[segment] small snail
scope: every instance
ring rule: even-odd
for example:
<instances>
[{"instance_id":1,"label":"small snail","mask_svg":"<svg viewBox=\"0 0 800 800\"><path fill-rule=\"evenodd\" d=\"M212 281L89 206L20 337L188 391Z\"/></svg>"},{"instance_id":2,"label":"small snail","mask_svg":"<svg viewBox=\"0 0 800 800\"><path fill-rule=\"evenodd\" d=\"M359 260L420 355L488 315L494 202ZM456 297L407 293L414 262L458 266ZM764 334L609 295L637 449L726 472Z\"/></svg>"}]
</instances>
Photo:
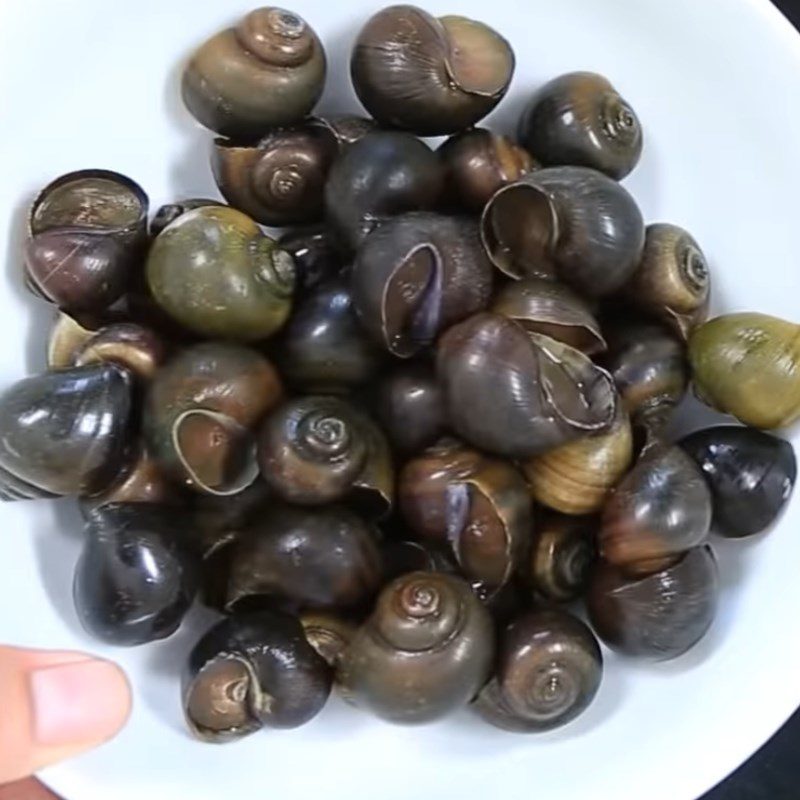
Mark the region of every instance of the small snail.
<instances>
[{"instance_id":1,"label":"small snail","mask_svg":"<svg viewBox=\"0 0 800 800\"><path fill-rule=\"evenodd\" d=\"M492 269L480 246L477 227L472 220L419 212L397 216L387 221L367 237L358 252L352 271L353 302L361 322L374 341L396 356L410 357L432 343L440 332L450 325L484 308L489 302L492 286Z\"/></svg>"},{"instance_id":2,"label":"small snail","mask_svg":"<svg viewBox=\"0 0 800 800\"><path fill-rule=\"evenodd\" d=\"M337 679L353 702L366 708L381 718L397 723L420 723L435 720L468 703L489 677L494 653L494 632L491 617L464 580L444 573L414 572L395 579L384 588L379 597L373 613L358 630L343 655L337 671Z\"/></svg>"},{"instance_id":3,"label":"small snail","mask_svg":"<svg viewBox=\"0 0 800 800\"><path fill-rule=\"evenodd\" d=\"M489 113L506 94L514 69L514 55L508 42L486 24L458 16L434 17L424 10L408 5L395 5L381 10L369 19L359 33L351 57L351 76L356 93L367 110L382 126L405 129L424 136L446 135L472 126Z\"/></svg>"},{"instance_id":4,"label":"small snail","mask_svg":"<svg viewBox=\"0 0 800 800\"><path fill-rule=\"evenodd\" d=\"M789 426L800 417L800 326L785 320L759 313L735 313L714 318L694 330L689 343L689 358L695 390L700 398L718 410L733 415L743 423L757 428L771 429Z\"/></svg>"},{"instance_id":5,"label":"small snail","mask_svg":"<svg viewBox=\"0 0 800 800\"><path fill-rule=\"evenodd\" d=\"M290 11L266 6L250 12L233 27L212 36L194 53L185 68L182 80L182 97L189 111L204 126L222 135L243 139L253 139L265 133L268 129L297 123L309 113L323 92L326 70L325 53L317 35L301 17Z\"/></svg>"},{"instance_id":6,"label":"small snail","mask_svg":"<svg viewBox=\"0 0 800 800\"><path fill-rule=\"evenodd\" d=\"M25 246L24 259L26 282L31 291L67 311L102 311L119 299L130 287L147 239L148 198L140 186L121 174L103 170L84 170L63 175L49 184L35 199L28 218L29 236Z\"/></svg>"},{"instance_id":7,"label":"small snail","mask_svg":"<svg viewBox=\"0 0 800 800\"><path fill-rule=\"evenodd\" d=\"M709 486L713 499L713 527L716 532L731 538L740 538L762 532L774 522L790 498L797 476L797 464L793 448L790 443L751 428L728 425L721 425L697 431L682 439L678 444L697 464Z\"/></svg>"},{"instance_id":8,"label":"small snail","mask_svg":"<svg viewBox=\"0 0 800 800\"><path fill-rule=\"evenodd\" d=\"M533 456L590 433L606 431L615 417L617 405L616 391L610 375L592 363L583 353L544 335L529 332L511 320L495 314L479 313L452 327L439 339L437 350L437 373L443 390L451 426L469 443L497 454L519 458Z\"/></svg>"},{"instance_id":9,"label":"small snail","mask_svg":"<svg viewBox=\"0 0 800 800\"><path fill-rule=\"evenodd\" d=\"M675 563L660 572L641 578L631 578L614 566L601 562L594 571L586 598L591 625L604 643L625 655L660 661L676 658L692 648L707 632L713 621L718 604L719 580L717 563L709 546L701 546L690 550Z\"/></svg>"},{"instance_id":10,"label":"small snail","mask_svg":"<svg viewBox=\"0 0 800 800\"><path fill-rule=\"evenodd\" d=\"M584 712L594 699L601 682L603 663L599 645L589 628L578 619L559 609L528 612L514 620L500 635L497 662L494 675L475 700L473 707L483 719L502 729L519 732L542 732L565 725Z\"/></svg>"},{"instance_id":11,"label":"small snail","mask_svg":"<svg viewBox=\"0 0 800 800\"><path fill-rule=\"evenodd\" d=\"M184 713L189 730L199 739L212 742L227 742L246 736L264 727L282 729L299 727L321 712L330 694L332 671L307 641L302 626L296 617L276 611L262 610L225 619L209 630L193 648L184 671L182 692Z\"/></svg>"},{"instance_id":12,"label":"small snail","mask_svg":"<svg viewBox=\"0 0 800 800\"><path fill-rule=\"evenodd\" d=\"M220 206L199 208L183 214L158 235L151 246L146 265L147 283L158 305L185 328L206 337L251 341L267 338L283 325L289 315L294 284L293 260L246 215L234 209Z\"/></svg>"},{"instance_id":13,"label":"small snail","mask_svg":"<svg viewBox=\"0 0 800 800\"><path fill-rule=\"evenodd\" d=\"M591 72L575 72L562 75L550 81L534 93L521 118L519 126L520 142L545 166L574 165L594 168L617 180L625 177L638 164L643 144L643 134L637 115L605 77Z\"/></svg>"},{"instance_id":14,"label":"small snail","mask_svg":"<svg viewBox=\"0 0 800 800\"><path fill-rule=\"evenodd\" d=\"M455 204L474 212L480 212L495 192L503 186L516 180L536 168L536 163L528 152L505 137L482 128L472 128L452 136L437 151L443 161L446 174L446 183L450 196Z\"/></svg>"},{"instance_id":15,"label":"small snail","mask_svg":"<svg viewBox=\"0 0 800 800\"><path fill-rule=\"evenodd\" d=\"M537 170L498 190L485 206L481 220L482 239L487 253L497 268L512 278L531 277L558 278L586 296L607 296L621 289L632 276L640 262L644 245L645 231L642 215L634 199L622 186L596 170L575 166Z\"/></svg>"}]
</instances>

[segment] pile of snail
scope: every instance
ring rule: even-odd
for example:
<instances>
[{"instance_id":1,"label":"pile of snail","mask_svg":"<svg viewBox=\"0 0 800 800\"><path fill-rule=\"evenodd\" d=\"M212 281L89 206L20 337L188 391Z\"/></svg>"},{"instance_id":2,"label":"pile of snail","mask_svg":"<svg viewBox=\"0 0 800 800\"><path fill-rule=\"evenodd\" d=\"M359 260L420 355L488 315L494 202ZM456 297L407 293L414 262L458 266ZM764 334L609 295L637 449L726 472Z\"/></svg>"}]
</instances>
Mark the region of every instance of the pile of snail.
<instances>
[{"instance_id":1,"label":"pile of snail","mask_svg":"<svg viewBox=\"0 0 800 800\"><path fill-rule=\"evenodd\" d=\"M709 320L709 265L696 239L675 224L645 223L633 196L618 182L636 166L644 143L639 118L606 78L585 72L563 75L531 91L515 140L476 126L505 96L514 73L514 56L504 37L482 22L397 5L375 13L356 36L350 64L353 86L369 117L311 115L324 87L327 60L320 39L299 15L276 8L259 8L200 46L184 68L182 91L187 110L215 134L210 166L224 200L189 198L163 206L150 219L146 192L126 176L97 169L63 175L46 187L32 205L23 260L26 285L57 308L44 373L22 379L0 395L0 492L5 500L77 496L87 525L74 580L75 608L88 633L113 645L138 645L171 636L197 597L221 617L187 655L182 694L188 728L203 741L229 741L266 728L298 727L320 712L334 686L352 703L394 723L425 723L467 706L489 723L514 732L544 731L570 722L590 705L602 681L602 643L629 657L663 661L684 654L708 632L718 604L719 576L709 534L741 539L769 529L788 501L797 473L792 446L764 431L787 427L800 417L800 325L758 313L732 313ZM737 420L670 441L668 424L691 384L702 401ZM437 150L418 137L449 136ZM286 227L275 240L261 226Z\"/></svg>"}]
</instances>

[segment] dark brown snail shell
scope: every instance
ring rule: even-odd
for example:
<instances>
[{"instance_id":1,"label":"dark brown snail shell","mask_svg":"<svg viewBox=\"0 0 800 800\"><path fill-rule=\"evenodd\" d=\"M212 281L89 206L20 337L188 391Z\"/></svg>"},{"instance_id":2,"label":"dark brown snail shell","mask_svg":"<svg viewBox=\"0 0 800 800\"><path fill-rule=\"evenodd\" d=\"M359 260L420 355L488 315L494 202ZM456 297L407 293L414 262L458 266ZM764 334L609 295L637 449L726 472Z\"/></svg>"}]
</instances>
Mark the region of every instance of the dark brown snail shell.
<instances>
[{"instance_id":1,"label":"dark brown snail shell","mask_svg":"<svg viewBox=\"0 0 800 800\"><path fill-rule=\"evenodd\" d=\"M353 702L366 708L381 718L397 723L420 723L435 720L468 703L483 685L490 674L494 652L494 632L491 617L464 580L444 573L414 572L397 578L385 587L379 596L374 612L358 630L342 657L337 673L337 679Z\"/></svg>"},{"instance_id":2,"label":"dark brown snail shell","mask_svg":"<svg viewBox=\"0 0 800 800\"><path fill-rule=\"evenodd\" d=\"M558 278L586 296L607 296L619 290L631 278L640 262L644 245L645 231L642 215L632 196L620 185L600 172L584 167L550 167L533 172L499 190L486 205L481 218L481 232L486 253L501 271L513 278L530 277Z\"/></svg>"},{"instance_id":3,"label":"dark brown snail shell","mask_svg":"<svg viewBox=\"0 0 800 800\"><path fill-rule=\"evenodd\" d=\"M573 600L582 594L587 586L591 569L596 557L596 533L599 521L594 517L578 517L549 513L538 518L532 541L530 558L529 583L533 591L552 601L565 602Z\"/></svg>"},{"instance_id":4,"label":"dark brown snail shell","mask_svg":"<svg viewBox=\"0 0 800 800\"><path fill-rule=\"evenodd\" d=\"M396 356L409 357L433 343L438 334L450 325L486 307L491 296L492 282L492 266L482 251L475 221L464 217L449 217L431 213L416 212L399 216L387 221L367 237L358 252L352 274L353 301L362 324L375 341Z\"/></svg>"},{"instance_id":5,"label":"dark brown snail shell","mask_svg":"<svg viewBox=\"0 0 800 800\"><path fill-rule=\"evenodd\" d=\"M196 593L198 574L196 561L180 541L181 521L172 509L154 505L122 504L108 505L91 511L87 516L85 544L76 567L73 590L76 612L86 631L96 638L109 644L131 646L166 638L177 630Z\"/></svg>"},{"instance_id":6,"label":"dark brown snail shell","mask_svg":"<svg viewBox=\"0 0 800 800\"><path fill-rule=\"evenodd\" d=\"M386 582L411 572L435 572L440 571L457 575L458 571L447 546L442 547L430 540L422 541L407 539L396 539L388 538L381 543L381 551L384 568L384 577Z\"/></svg>"},{"instance_id":7,"label":"dark brown snail shell","mask_svg":"<svg viewBox=\"0 0 800 800\"><path fill-rule=\"evenodd\" d=\"M401 454L413 454L434 443L446 430L446 413L442 395L433 365L425 361L403 363L394 368L382 379L378 390L377 409L382 426L392 445Z\"/></svg>"},{"instance_id":8,"label":"dark brown snail shell","mask_svg":"<svg viewBox=\"0 0 800 800\"><path fill-rule=\"evenodd\" d=\"M719 582L717 563L710 546L702 546L690 550L675 563L662 571L642 578L631 578L614 566L601 561L594 571L587 595L587 607L592 626L604 643L623 654L659 661L678 657L695 645L706 633L712 624L718 604Z\"/></svg>"},{"instance_id":9,"label":"dark brown snail shell","mask_svg":"<svg viewBox=\"0 0 800 800\"><path fill-rule=\"evenodd\" d=\"M342 270L344 263L328 228L323 225L293 229L286 232L278 239L279 247L293 258L295 269L295 281L297 290L301 293L338 276Z\"/></svg>"},{"instance_id":10,"label":"dark brown snail shell","mask_svg":"<svg viewBox=\"0 0 800 800\"><path fill-rule=\"evenodd\" d=\"M575 165L594 168L618 180L629 174L638 162L642 151L643 139L641 124L632 108L603 75L587 72L576 72L562 75L550 81L534 93L521 118L519 128L519 141L545 166Z\"/></svg>"},{"instance_id":11,"label":"dark brown snail shell","mask_svg":"<svg viewBox=\"0 0 800 800\"><path fill-rule=\"evenodd\" d=\"M668 223L654 223L646 228L645 245L641 262L624 292L627 300L672 328L682 339L687 339L692 330L707 319L710 297L710 275L708 262L695 239L684 229Z\"/></svg>"},{"instance_id":12,"label":"dark brown snail shell","mask_svg":"<svg viewBox=\"0 0 800 800\"><path fill-rule=\"evenodd\" d=\"M600 552L606 561L634 575L656 572L674 560L683 552L703 543L708 536L712 515L712 498L702 474L690 457L679 447L655 443L645 449L631 472L619 483L605 507L599 534Z\"/></svg>"},{"instance_id":13,"label":"dark brown snail shell","mask_svg":"<svg viewBox=\"0 0 800 800\"><path fill-rule=\"evenodd\" d=\"M150 234L153 239L158 235L170 224L183 214L198 208L223 206L224 204L219 201L205 198L190 198L162 205L156 212L150 224Z\"/></svg>"},{"instance_id":14,"label":"dark brown snail shell","mask_svg":"<svg viewBox=\"0 0 800 800\"><path fill-rule=\"evenodd\" d=\"M64 175L51 182L35 199L29 215L29 235L24 255L26 281L30 290L67 311L102 311L119 299L130 287L146 242L148 198L140 186L125 176L104 170L85 170Z\"/></svg>"},{"instance_id":15,"label":"dark brown snail shell","mask_svg":"<svg viewBox=\"0 0 800 800\"><path fill-rule=\"evenodd\" d=\"M523 477L510 463L486 456L452 439L444 439L406 463L400 473L398 483L398 503L405 520L414 536L448 547L465 578L471 581L476 589L491 592L505 585L520 568L528 552L532 527L532 514L530 494Z\"/></svg>"},{"instance_id":16,"label":"dark brown snail shell","mask_svg":"<svg viewBox=\"0 0 800 800\"><path fill-rule=\"evenodd\" d=\"M480 212L495 192L503 186L516 180L537 167L536 163L528 152L505 137L482 128L473 128L456 134L441 145L438 152L444 163L447 187L453 202L470 211Z\"/></svg>"},{"instance_id":17,"label":"dark brown snail shell","mask_svg":"<svg viewBox=\"0 0 800 800\"><path fill-rule=\"evenodd\" d=\"M150 380L166 359L166 346L155 332L135 323L115 323L98 330L78 348L73 357L73 365L78 366L101 363L113 363L125 368L142 380Z\"/></svg>"},{"instance_id":18,"label":"dark brown snail shell","mask_svg":"<svg viewBox=\"0 0 800 800\"><path fill-rule=\"evenodd\" d=\"M436 205L442 192L444 177L442 165L436 154L424 143L412 135L399 132L376 132L366 136L347 149L334 163L330 171L325 191L326 217L335 231L344 250L354 252L369 233L383 220L405 212L431 209Z\"/></svg>"},{"instance_id":19,"label":"dark brown snail shell","mask_svg":"<svg viewBox=\"0 0 800 800\"><path fill-rule=\"evenodd\" d=\"M374 377L385 359L385 353L366 334L359 323L353 305L349 281L342 276L322 282L306 292L296 306L286 326L276 341L275 358L282 375L295 390L303 392L341 394L366 383Z\"/></svg>"},{"instance_id":20,"label":"dark brown snail shell","mask_svg":"<svg viewBox=\"0 0 800 800\"><path fill-rule=\"evenodd\" d=\"M219 134L240 139L256 139L269 129L298 123L312 110L324 88L326 69L325 53L317 35L301 17L293 12L266 6L250 12L234 26L212 36L193 54L183 73L182 96L187 108L200 123Z\"/></svg>"},{"instance_id":21,"label":"dark brown snail shell","mask_svg":"<svg viewBox=\"0 0 800 800\"><path fill-rule=\"evenodd\" d=\"M656 432L667 422L669 416L685 395L689 380L689 368L685 346L678 336L658 323L644 322L629 318L624 321L620 320L604 326L609 351L599 359L603 365L612 375L619 392L623 407L627 410L634 424L643 424Z\"/></svg>"},{"instance_id":22,"label":"dark brown snail shell","mask_svg":"<svg viewBox=\"0 0 800 800\"><path fill-rule=\"evenodd\" d=\"M97 493L106 488L126 466L133 418L132 381L129 373L112 364L98 364L49 372L25 378L7 388L0 396L0 499L10 500Z\"/></svg>"},{"instance_id":23,"label":"dark brown snail shell","mask_svg":"<svg viewBox=\"0 0 800 800\"><path fill-rule=\"evenodd\" d=\"M533 277L506 283L498 289L489 310L514 320L530 331L540 333L563 342L590 355L606 350L606 344L600 327L587 303L567 286L551 280Z\"/></svg>"},{"instance_id":24,"label":"dark brown snail shell","mask_svg":"<svg viewBox=\"0 0 800 800\"><path fill-rule=\"evenodd\" d=\"M514 620L500 635L494 676L478 695L472 706L484 720L502 729L517 732L541 732L560 727L572 721L587 709L596 695L601 683L603 662L599 644L589 628L580 620L561 610L549 609L528 612Z\"/></svg>"},{"instance_id":25,"label":"dark brown snail shell","mask_svg":"<svg viewBox=\"0 0 800 800\"><path fill-rule=\"evenodd\" d=\"M455 431L471 444L497 454L521 458L538 454L585 435L605 431L611 426L617 412L617 396L610 375L592 363L583 353L546 336L528 332L511 320L495 314L479 313L452 327L440 338L437 348L437 371L449 413L449 420Z\"/></svg>"},{"instance_id":26,"label":"dark brown snail shell","mask_svg":"<svg viewBox=\"0 0 800 800\"><path fill-rule=\"evenodd\" d=\"M254 145L221 139L215 141L211 162L213 174L220 191L231 206L243 212L261 224L277 226L313 223L322 219L324 200L324 188L329 170L337 151L336 141L324 128L310 125L297 128L273 131Z\"/></svg>"},{"instance_id":27,"label":"dark brown snail shell","mask_svg":"<svg viewBox=\"0 0 800 800\"><path fill-rule=\"evenodd\" d=\"M396 5L383 9L370 18L358 34L351 58L351 76L357 95L370 114L384 126L404 129L428 136L449 134L470 127L489 113L503 97L510 83L515 64L514 55L508 42L487 25L459 16L434 17L424 10L408 5Z\"/></svg>"},{"instance_id":28,"label":"dark brown snail shell","mask_svg":"<svg viewBox=\"0 0 800 800\"><path fill-rule=\"evenodd\" d=\"M182 215L159 234L151 246L146 265L147 284L154 299L163 310L183 327L201 336L242 341L257 341L267 338L281 327L289 316L294 285L294 266L291 258L246 215L232 208L219 206L198 208Z\"/></svg>"},{"instance_id":29,"label":"dark brown snail shell","mask_svg":"<svg viewBox=\"0 0 800 800\"><path fill-rule=\"evenodd\" d=\"M791 443L752 428L729 425L721 425L697 431L680 440L679 445L697 464L711 491L713 502L713 527L716 532L731 538L740 538L762 532L774 522L789 501L797 476L797 461Z\"/></svg>"},{"instance_id":30,"label":"dark brown snail shell","mask_svg":"<svg viewBox=\"0 0 800 800\"><path fill-rule=\"evenodd\" d=\"M327 701L331 686L331 670L307 641L302 626L296 617L275 610L262 610L225 619L209 630L193 648L183 675L182 688L183 704L187 725L195 737L208 742L226 742L248 735L263 727L283 729L297 727L307 722L319 713Z\"/></svg>"},{"instance_id":31,"label":"dark brown snail shell","mask_svg":"<svg viewBox=\"0 0 800 800\"><path fill-rule=\"evenodd\" d=\"M338 665L345 650L354 636L357 629L356 625L345 618L330 612L312 611L301 615L300 620L307 640L314 649L325 661L329 666L335 669Z\"/></svg>"},{"instance_id":32,"label":"dark brown snail shell","mask_svg":"<svg viewBox=\"0 0 800 800\"><path fill-rule=\"evenodd\" d=\"M373 531L360 517L342 507L330 506L320 509L310 509L287 506L272 506L252 522L245 532L233 545L230 561L226 606L228 612L259 598L274 602L293 610L312 609L357 609L371 601L381 585L382 562Z\"/></svg>"},{"instance_id":33,"label":"dark brown snail shell","mask_svg":"<svg viewBox=\"0 0 800 800\"><path fill-rule=\"evenodd\" d=\"M185 349L158 372L148 389L144 412L144 433L148 448L163 470L174 480L197 491L213 494L236 494L255 479L258 473L255 457L254 429L261 420L281 399L282 389L278 374L267 360L257 352L235 345L209 342Z\"/></svg>"},{"instance_id":34,"label":"dark brown snail shell","mask_svg":"<svg viewBox=\"0 0 800 800\"><path fill-rule=\"evenodd\" d=\"M287 401L268 416L260 432L258 442L258 458L262 476L277 496L289 502L304 505L320 505L337 500L346 500L371 515L380 516L392 506L394 491L394 474L388 445L383 434L370 417L349 402L333 396L311 395Z\"/></svg>"}]
</instances>

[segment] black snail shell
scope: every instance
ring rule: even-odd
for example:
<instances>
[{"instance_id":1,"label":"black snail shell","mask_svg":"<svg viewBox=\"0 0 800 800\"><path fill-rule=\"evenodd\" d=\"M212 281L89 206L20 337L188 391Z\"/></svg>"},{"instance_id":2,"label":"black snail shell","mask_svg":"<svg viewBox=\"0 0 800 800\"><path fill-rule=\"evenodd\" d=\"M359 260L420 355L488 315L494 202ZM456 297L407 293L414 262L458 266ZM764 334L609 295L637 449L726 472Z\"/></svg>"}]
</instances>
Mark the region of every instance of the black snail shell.
<instances>
[{"instance_id":1,"label":"black snail shell","mask_svg":"<svg viewBox=\"0 0 800 800\"><path fill-rule=\"evenodd\" d=\"M225 619L209 630L193 648L183 675L183 706L188 727L197 738L211 742L226 742L248 735L264 727L283 729L297 727L307 722L319 713L328 699L331 686L331 670L307 641L302 626L296 617L278 611L262 610Z\"/></svg>"},{"instance_id":2,"label":"black snail shell","mask_svg":"<svg viewBox=\"0 0 800 800\"><path fill-rule=\"evenodd\" d=\"M641 124L632 108L603 76L588 72L576 72L559 76L546 84L534 93L522 115L519 126L519 141L545 166L574 165L594 168L617 180L625 177L636 165L641 155L643 140Z\"/></svg>"},{"instance_id":3,"label":"black snail shell","mask_svg":"<svg viewBox=\"0 0 800 800\"><path fill-rule=\"evenodd\" d=\"M181 542L183 521L172 509L160 505L138 504L110 504L88 513L84 547L76 567L73 590L76 612L85 629L97 639L110 644L132 646L168 637L177 630L195 595L198 578L197 563Z\"/></svg>"},{"instance_id":4,"label":"black snail shell","mask_svg":"<svg viewBox=\"0 0 800 800\"><path fill-rule=\"evenodd\" d=\"M603 662L599 645L591 630L580 620L561 610L529 611L511 622L500 635L494 676L475 699L473 707L485 720L502 729L518 732L542 732L565 725L584 712L596 696L602 678Z\"/></svg>"},{"instance_id":5,"label":"black snail shell","mask_svg":"<svg viewBox=\"0 0 800 800\"><path fill-rule=\"evenodd\" d=\"M84 170L63 175L48 185L35 199L29 215L29 237L25 245L24 261L27 286L36 294L68 311L102 311L121 297L131 285L146 243L148 199L141 187L125 176L105 170Z\"/></svg>"},{"instance_id":6,"label":"black snail shell","mask_svg":"<svg viewBox=\"0 0 800 800\"><path fill-rule=\"evenodd\" d=\"M284 233L278 240L280 248L291 256L294 263L296 288L299 293L313 288L323 282L336 277L342 270L344 263L328 228L323 224L292 229Z\"/></svg>"},{"instance_id":7,"label":"black snail shell","mask_svg":"<svg viewBox=\"0 0 800 800\"><path fill-rule=\"evenodd\" d=\"M713 526L715 531L727 537L738 538L760 533L771 525L788 502L796 480L797 464L793 448L790 443L752 428L728 425L704 429L691 434L680 441L679 446L697 463L711 491L713 502Z\"/></svg>"},{"instance_id":8,"label":"black snail shell","mask_svg":"<svg viewBox=\"0 0 800 800\"><path fill-rule=\"evenodd\" d=\"M277 339L274 353L280 372L295 390L318 393L347 393L351 388L368 383L381 367L385 354L360 326L353 305L349 281L343 277L335 277L320 283L308 291L297 304L286 326Z\"/></svg>"},{"instance_id":9,"label":"black snail shell","mask_svg":"<svg viewBox=\"0 0 800 800\"><path fill-rule=\"evenodd\" d=\"M372 615L358 630L343 655L337 671L337 678L350 699L384 719L400 723L420 723L435 720L468 703L487 680L491 670L495 638L491 617L464 580L444 573L414 572L395 579L382 590Z\"/></svg>"},{"instance_id":10,"label":"black snail shell","mask_svg":"<svg viewBox=\"0 0 800 800\"><path fill-rule=\"evenodd\" d=\"M469 443L495 453L513 457L531 456L591 433L607 430L615 419L617 406L616 390L609 374L592 363L583 353L546 336L529 332L511 320L495 314L479 313L452 327L440 338L437 348L437 373L443 389L451 426Z\"/></svg>"},{"instance_id":11,"label":"black snail shell","mask_svg":"<svg viewBox=\"0 0 800 800\"><path fill-rule=\"evenodd\" d=\"M192 56L183 72L182 97L188 109L200 123L221 135L253 140L271 128L297 123L309 113L323 92L326 70L325 53L317 35L299 15L279 8L265 7L250 12L233 27L222 31L208 39Z\"/></svg>"},{"instance_id":12,"label":"black snail shell","mask_svg":"<svg viewBox=\"0 0 800 800\"><path fill-rule=\"evenodd\" d=\"M369 525L354 513L340 506L330 506L320 509L307 509L273 504L266 511L256 516L233 545L230 555L225 609L230 611L259 599L281 605L292 610L319 609L358 609L371 601L381 585L382 562L374 534Z\"/></svg>"},{"instance_id":13,"label":"black snail shell","mask_svg":"<svg viewBox=\"0 0 800 800\"><path fill-rule=\"evenodd\" d=\"M408 5L395 5L381 10L370 18L358 34L351 58L351 76L357 95L370 114L383 126L405 129L426 136L449 134L470 127L491 111L507 91L514 69L514 55L507 41L487 25L459 16L445 16L437 19L424 10Z\"/></svg>"},{"instance_id":14,"label":"black snail shell","mask_svg":"<svg viewBox=\"0 0 800 800\"><path fill-rule=\"evenodd\" d=\"M54 371L22 379L5 390L0 397L0 496L5 500L27 499L60 495L93 494L106 488L125 467L131 431L133 408L131 375L113 364L104 363Z\"/></svg>"},{"instance_id":15,"label":"black snail shell","mask_svg":"<svg viewBox=\"0 0 800 800\"><path fill-rule=\"evenodd\" d=\"M709 546L691 549L674 564L657 573L641 578L630 577L614 566L600 561L593 574L586 598L590 621L597 634L608 646L626 655L659 661L678 657L695 645L706 633L712 624L718 604L719 578L716 560Z\"/></svg>"},{"instance_id":16,"label":"black snail shell","mask_svg":"<svg viewBox=\"0 0 800 800\"><path fill-rule=\"evenodd\" d=\"M325 191L326 216L339 238L342 247L348 251L355 251L366 236L382 221L389 217L411 211L432 209L438 201L443 189L444 172L439 158L427 145L412 135L399 132L376 132L366 136L350 147L336 160L331 169Z\"/></svg>"},{"instance_id":17,"label":"black snail shell","mask_svg":"<svg viewBox=\"0 0 800 800\"><path fill-rule=\"evenodd\" d=\"M442 330L486 306L490 298L492 286L492 268L481 248L476 224L472 219L419 212L398 216L386 222L368 236L359 250L352 272L353 301L362 324L375 341L396 356L409 357L431 344Z\"/></svg>"},{"instance_id":18,"label":"black snail shell","mask_svg":"<svg viewBox=\"0 0 800 800\"><path fill-rule=\"evenodd\" d=\"M481 218L481 231L485 248L496 267L511 277L555 277L587 296L606 296L619 290L630 279L640 262L645 239L645 230L642 215L632 196L620 185L605 175L590 168L569 166L545 168L531 173L499 190L486 205Z\"/></svg>"}]
</instances>

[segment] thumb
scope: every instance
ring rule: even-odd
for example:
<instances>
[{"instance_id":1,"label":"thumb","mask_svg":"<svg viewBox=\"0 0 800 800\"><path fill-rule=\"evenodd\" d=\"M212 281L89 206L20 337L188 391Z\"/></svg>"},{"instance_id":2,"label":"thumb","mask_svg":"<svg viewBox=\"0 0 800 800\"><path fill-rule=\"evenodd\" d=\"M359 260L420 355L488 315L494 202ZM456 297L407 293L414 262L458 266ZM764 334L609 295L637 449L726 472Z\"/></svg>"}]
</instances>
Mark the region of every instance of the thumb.
<instances>
[{"instance_id":1,"label":"thumb","mask_svg":"<svg viewBox=\"0 0 800 800\"><path fill-rule=\"evenodd\" d=\"M0 784L29 775L48 765L92 748L113 737L125 723L130 713L131 700L129 684L122 670L115 664L80 653L28 650L0 646Z\"/></svg>"}]
</instances>

